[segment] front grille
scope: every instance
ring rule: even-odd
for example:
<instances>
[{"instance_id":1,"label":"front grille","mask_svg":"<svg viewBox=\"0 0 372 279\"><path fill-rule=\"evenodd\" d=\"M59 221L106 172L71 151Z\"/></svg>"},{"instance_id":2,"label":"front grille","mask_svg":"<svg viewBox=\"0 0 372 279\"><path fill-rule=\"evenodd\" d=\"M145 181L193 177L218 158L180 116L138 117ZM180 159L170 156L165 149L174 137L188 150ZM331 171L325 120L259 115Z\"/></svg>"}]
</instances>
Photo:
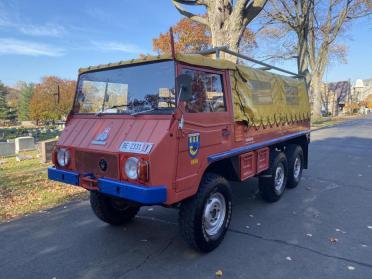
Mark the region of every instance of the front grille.
<instances>
[{"instance_id":1,"label":"front grille","mask_svg":"<svg viewBox=\"0 0 372 279\"><path fill-rule=\"evenodd\" d=\"M75 150L76 169L82 174L92 173L98 177L103 177L115 179L120 179L119 170L119 157L118 155L102 153L82 151ZM106 161L107 167L105 171L101 169L100 164L100 160L102 166L102 160Z\"/></svg>"}]
</instances>

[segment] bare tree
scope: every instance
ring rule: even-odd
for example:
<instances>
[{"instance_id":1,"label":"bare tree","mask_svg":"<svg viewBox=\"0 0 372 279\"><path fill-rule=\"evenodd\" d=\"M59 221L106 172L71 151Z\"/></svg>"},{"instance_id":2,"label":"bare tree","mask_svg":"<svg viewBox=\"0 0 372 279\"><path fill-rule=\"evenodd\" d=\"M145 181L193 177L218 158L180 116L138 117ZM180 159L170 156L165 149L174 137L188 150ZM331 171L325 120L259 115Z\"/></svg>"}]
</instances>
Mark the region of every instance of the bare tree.
<instances>
[{"instance_id":1,"label":"bare tree","mask_svg":"<svg viewBox=\"0 0 372 279\"><path fill-rule=\"evenodd\" d=\"M212 46L216 47L221 46L227 46L232 50L238 52L240 43L247 26L261 11L266 4L267 0L197 0L172 0L174 5L181 14L195 21L208 26L211 33L212 41ZM185 5L190 6L204 6L206 10L206 15L196 15L185 8ZM236 61L236 58L225 54L225 58Z\"/></svg>"},{"instance_id":2,"label":"bare tree","mask_svg":"<svg viewBox=\"0 0 372 279\"><path fill-rule=\"evenodd\" d=\"M289 48L289 52L295 51L298 57L298 69L300 73L306 77L307 83L311 90L313 101L313 117L319 117L321 110L321 83L327 65L332 55L336 55L340 60L345 59L346 48L344 46L337 44L336 40L339 35L345 28L346 24L355 19L371 14L371 10L372 6L370 0L329 0L325 1L315 0L271 0L264 12L265 23L268 28L274 30L283 27L285 31L280 34L288 37L289 33L294 33L296 38L293 48Z\"/></svg>"}]
</instances>

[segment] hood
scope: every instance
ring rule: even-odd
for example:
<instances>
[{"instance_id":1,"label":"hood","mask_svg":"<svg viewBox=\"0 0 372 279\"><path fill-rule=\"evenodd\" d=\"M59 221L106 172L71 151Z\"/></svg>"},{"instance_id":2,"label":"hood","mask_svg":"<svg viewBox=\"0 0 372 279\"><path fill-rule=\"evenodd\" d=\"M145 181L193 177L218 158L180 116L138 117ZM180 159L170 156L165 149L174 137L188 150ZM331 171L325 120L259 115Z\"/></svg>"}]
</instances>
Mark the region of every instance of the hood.
<instances>
[{"instance_id":1,"label":"hood","mask_svg":"<svg viewBox=\"0 0 372 279\"><path fill-rule=\"evenodd\" d=\"M152 143L155 147L161 140L167 134L171 119L159 119L127 118L87 118L73 117L69 122L59 138L58 145L76 148L108 152L119 152L121 144L125 141L131 141L147 143Z\"/></svg>"}]
</instances>

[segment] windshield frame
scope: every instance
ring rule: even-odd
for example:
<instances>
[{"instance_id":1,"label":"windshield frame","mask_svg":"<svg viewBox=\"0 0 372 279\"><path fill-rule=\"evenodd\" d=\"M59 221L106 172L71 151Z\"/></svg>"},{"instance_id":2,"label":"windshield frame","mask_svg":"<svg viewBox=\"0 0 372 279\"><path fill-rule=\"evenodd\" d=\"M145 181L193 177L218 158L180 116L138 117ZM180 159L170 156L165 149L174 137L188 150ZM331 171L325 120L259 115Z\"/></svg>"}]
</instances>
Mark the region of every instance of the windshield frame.
<instances>
[{"instance_id":1,"label":"windshield frame","mask_svg":"<svg viewBox=\"0 0 372 279\"><path fill-rule=\"evenodd\" d=\"M128 64L124 65L120 65L98 69L90 70L79 73L73 102L72 107L71 114L76 116L80 115L85 116L83 115L90 116L100 116L111 115L109 116L117 115L124 116L122 115L129 116L151 115L155 116L162 115L171 115L175 113L178 105L177 100L176 80L177 72L177 62L173 59L163 59L159 60L151 61L146 61L138 63ZM173 62L173 84L175 92L175 107L158 109L157 108L146 111L139 111L138 113L134 112L77 112L77 106L79 90L79 84L81 80L81 76L88 73L102 72L110 70L125 68L136 67L144 65L163 63L164 62ZM163 113L159 113L160 110Z\"/></svg>"}]
</instances>

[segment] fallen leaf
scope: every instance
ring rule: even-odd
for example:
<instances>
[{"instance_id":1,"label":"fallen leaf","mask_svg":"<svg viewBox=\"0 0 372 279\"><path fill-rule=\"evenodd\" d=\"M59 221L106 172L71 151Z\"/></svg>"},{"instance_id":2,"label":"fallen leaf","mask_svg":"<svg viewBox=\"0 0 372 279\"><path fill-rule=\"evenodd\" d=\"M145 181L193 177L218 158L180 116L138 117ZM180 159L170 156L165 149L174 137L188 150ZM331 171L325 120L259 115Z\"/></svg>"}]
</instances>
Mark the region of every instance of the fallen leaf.
<instances>
[{"instance_id":1,"label":"fallen leaf","mask_svg":"<svg viewBox=\"0 0 372 279\"><path fill-rule=\"evenodd\" d=\"M219 277L221 277L223 274L222 270L219 270L215 272L215 275Z\"/></svg>"},{"instance_id":2,"label":"fallen leaf","mask_svg":"<svg viewBox=\"0 0 372 279\"><path fill-rule=\"evenodd\" d=\"M355 268L354 266L347 266L348 270L352 271L356 269Z\"/></svg>"},{"instance_id":3,"label":"fallen leaf","mask_svg":"<svg viewBox=\"0 0 372 279\"><path fill-rule=\"evenodd\" d=\"M337 238L333 237L331 237L330 240L331 243L337 243L339 240Z\"/></svg>"},{"instance_id":4,"label":"fallen leaf","mask_svg":"<svg viewBox=\"0 0 372 279\"><path fill-rule=\"evenodd\" d=\"M292 258L288 256L287 255L286 260L291 261L292 261Z\"/></svg>"}]
</instances>

